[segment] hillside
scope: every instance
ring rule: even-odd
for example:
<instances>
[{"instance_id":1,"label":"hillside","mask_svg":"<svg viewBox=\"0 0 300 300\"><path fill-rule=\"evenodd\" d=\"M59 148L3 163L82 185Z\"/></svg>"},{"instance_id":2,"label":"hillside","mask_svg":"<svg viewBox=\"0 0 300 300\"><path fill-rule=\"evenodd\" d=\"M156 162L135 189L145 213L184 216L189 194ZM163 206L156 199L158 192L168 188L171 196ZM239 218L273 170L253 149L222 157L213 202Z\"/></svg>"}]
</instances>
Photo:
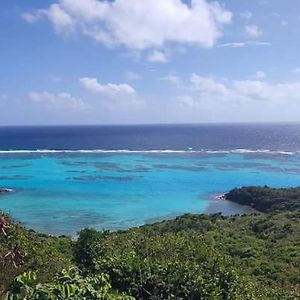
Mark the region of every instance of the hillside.
<instances>
[{"instance_id":1,"label":"hillside","mask_svg":"<svg viewBox=\"0 0 300 300\"><path fill-rule=\"evenodd\" d=\"M256 198L254 208L266 207L262 211L269 211L261 214L226 217L219 215L187 215L171 220L118 232L98 232L92 229L85 229L80 232L78 240L74 242L65 237L49 237L32 232L13 222L6 216L5 234L0 232L0 252L2 256L0 263L0 289L3 297L9 289L8 299L59 299L129 299L133 297L139 299L295 299L300 296L300 213L297 209L298 198L292 195L297 194L294 189L245 188L232 191L228 195L239 195L238 199L242 199L242 194L246 192L248 196L246 204ZM271 195L280 195L273 200ZM267 198L271 208L267 208ZM264 202L263 206L258 199Z\"/></svg>"}]
</instances>

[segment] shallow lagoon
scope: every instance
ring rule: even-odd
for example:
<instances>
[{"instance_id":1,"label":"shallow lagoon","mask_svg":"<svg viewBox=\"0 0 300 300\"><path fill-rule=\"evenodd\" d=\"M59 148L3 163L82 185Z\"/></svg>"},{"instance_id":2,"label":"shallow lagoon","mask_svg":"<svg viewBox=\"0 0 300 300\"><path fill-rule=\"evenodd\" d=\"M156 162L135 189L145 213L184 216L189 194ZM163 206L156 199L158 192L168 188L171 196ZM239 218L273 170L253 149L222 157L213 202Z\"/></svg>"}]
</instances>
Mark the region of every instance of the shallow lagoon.
<instances>
[{"instance_id":1,"label":"shallow lagoon","mask_svg":"<svg viewBox=\"0 0 300 300\"><path fill-rule=\"evenodd\" d=\"M7 212L30 228L45 233L74 235L84 227L115 230L131 227L187 213L205 213L220 212L231 214L249 212L248 208L239 206L226 201L212 200L212 195L224 192L238 186L249 185L266 185L277 187L300 186L300 155L284 153L246 152L195 152L191 151L173 152L127 152L123 153L105 152L40 152L18 153L12 152L0 153L0 186L14 188L14 193L0 196L0 209Z\"/></svg>"}]
</instances>

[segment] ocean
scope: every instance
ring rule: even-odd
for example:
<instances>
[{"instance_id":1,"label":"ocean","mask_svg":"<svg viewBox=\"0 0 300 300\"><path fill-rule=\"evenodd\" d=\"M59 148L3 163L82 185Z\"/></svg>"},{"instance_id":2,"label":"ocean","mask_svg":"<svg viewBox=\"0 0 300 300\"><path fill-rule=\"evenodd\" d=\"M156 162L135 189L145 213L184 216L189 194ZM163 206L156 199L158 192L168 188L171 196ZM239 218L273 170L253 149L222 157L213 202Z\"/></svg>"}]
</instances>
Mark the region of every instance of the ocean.
<instances>
[{"instance_id":1,"label":"ocean","mask_svg":"<svg viewBox=\"0 0 300 300\"><path fill-rule=\"evenodd\" d=\"M212 213L221 212L225 215L248 213L252 210L227 201L215 200L214 195L228 191L235 187L254 185L268 185L274 187L300 186L300 124L205 124L200 125L87 126L27 127L0 127L0 187L12 188L14 192L0 196L0 210L8 213L27 227L43 233L58 235L64 234L74 236L81 228L92 227L97 229L116 230L123 229L174 217L186 213Z\"/></svg>"}]
</instances>

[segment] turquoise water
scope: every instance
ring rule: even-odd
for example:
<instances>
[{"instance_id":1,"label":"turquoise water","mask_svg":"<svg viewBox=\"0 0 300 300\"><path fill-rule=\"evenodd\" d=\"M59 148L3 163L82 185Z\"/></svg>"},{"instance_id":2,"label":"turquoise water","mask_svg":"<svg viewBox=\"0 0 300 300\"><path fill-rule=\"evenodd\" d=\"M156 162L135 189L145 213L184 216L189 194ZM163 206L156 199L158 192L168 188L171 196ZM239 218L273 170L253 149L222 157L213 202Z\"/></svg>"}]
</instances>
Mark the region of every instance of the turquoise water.
<instances>
[{"instance_id":1,"label":"turquoise water","mask_svg":"<svg viewBox=\"0 0 300 300\"><path fill-rule=\"evenodd\" d=\"M140 225L162 219L169 218L186 213L204 213L221 211L225 214L242 213L248 209L226 201L212 200L213 194L225 192L235 187L245 185L266 185L277 187L300 186L300 155L285 153L194 153L190 152L174 153L144 153L140 152L116 153L95 153L33 152L31 153L0 153L0 186L14 188L14 193L0 196L0 209L9 213L12 217L33 229L43 233L73 235L84 227L115 230Z\"/></svg>"}]
</instances>

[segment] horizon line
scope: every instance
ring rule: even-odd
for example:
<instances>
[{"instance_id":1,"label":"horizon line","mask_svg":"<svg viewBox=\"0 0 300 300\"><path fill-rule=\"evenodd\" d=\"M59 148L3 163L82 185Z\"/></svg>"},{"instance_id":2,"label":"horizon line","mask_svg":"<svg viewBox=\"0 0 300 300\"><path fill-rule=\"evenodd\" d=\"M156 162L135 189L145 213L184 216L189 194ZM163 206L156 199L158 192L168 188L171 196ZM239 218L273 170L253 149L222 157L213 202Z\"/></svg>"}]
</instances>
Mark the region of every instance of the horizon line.
<instances>
[{"instance_id":1,"label":"horizon line","mask_svg":"<svg viewBox=\"0 0 300 300\"><path fill-rule=\"evenodd\" d=\"M114 126L119 127L142 126L177 126L212 125L293 125L300 124L300 121L259 121L255 122L249 121L243 121L239 122L198 122L184 123L186 122L178 123L174 123L170 122L166 123L119 123L85 124L14 124L0 125L0 128L17 127L112 127Z\"/></svg>"}]
</instances>

